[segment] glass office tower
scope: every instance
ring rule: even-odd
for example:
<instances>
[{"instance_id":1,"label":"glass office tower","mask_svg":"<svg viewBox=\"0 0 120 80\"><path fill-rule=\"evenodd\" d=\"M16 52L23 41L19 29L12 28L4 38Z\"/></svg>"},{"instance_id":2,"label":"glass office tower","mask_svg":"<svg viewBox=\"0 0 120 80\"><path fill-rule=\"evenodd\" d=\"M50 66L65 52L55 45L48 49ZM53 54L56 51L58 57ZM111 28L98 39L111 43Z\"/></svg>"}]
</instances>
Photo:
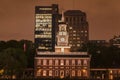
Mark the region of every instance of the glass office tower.
<instances>
[{"instance_id":1,"label":"glass office tower","mask_svg":"<svg viewBox=\"0 0 120 80\"><path fill-rule=\"evenodd\" d=\"M51 5L53 6L36 6L35 9L35 44L38 51L53 51L55 50L54 45L55 47L55 27L57 26L58 18L57 20L58 12L58 5L54 4Z\"/></svg>"}]
</instances>

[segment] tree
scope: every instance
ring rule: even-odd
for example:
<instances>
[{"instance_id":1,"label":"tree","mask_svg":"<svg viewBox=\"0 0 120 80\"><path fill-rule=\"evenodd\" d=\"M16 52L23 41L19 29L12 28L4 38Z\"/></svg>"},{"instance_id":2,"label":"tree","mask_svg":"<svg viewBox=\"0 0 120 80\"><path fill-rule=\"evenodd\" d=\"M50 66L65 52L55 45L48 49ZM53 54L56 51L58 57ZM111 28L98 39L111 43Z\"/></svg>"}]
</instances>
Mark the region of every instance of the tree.
<instances>
[{"instance_id":1,"label":"tree","mask_svg":"<svg viewBox=\"0 0 120 80\"><path fill-rule=\"evenodd\" d=\"M4 49L6 48L6 42L4 41L0 41L0 52Z\"/></svg>"},{"instance_id":2,"label":"tree","mask_svg":"<svg viewBox=\"0 0 120 80\"><path fill-rule=\"evenodd\" d=\"M33 45L32 41L26 40L23 40L19 41L20 48L24 50L25 54L27 57L28 64L27 67L29 68L33 68L34 66L34 55L36 51L35 52L35 47ZM22 48L24 48L23 44L24 46L25 44L25 50Z\"/></svg>"},{"instance_id":3,"label":"tree","mask_svg":"<svg viewBox=\"0 0 120 80\"><path fill-rule=\"evenodd\" d=\"M10 47L15 48L19 48L19 46L18 41L14 40L10 40L6 42L6 47L9 48Z\"/></svg>"},{"instance_id":4,"label":"tree","mask_svg":"<svg viewBox=\"0 0 120 80\"><path fill-rule=\"evenodd\" d=\"M23 71L26 67L27 63L26 56L23 51L24 50L22 50L18 48L8 48L6 49L0 53L0 61L1 65L0 63L1 67L0 68L3 69L4 69L4 75L6 75L10 76L11 79L13 75L17 75L16 76L22 72L20 71Z\"/></svg>"}]
</instances>

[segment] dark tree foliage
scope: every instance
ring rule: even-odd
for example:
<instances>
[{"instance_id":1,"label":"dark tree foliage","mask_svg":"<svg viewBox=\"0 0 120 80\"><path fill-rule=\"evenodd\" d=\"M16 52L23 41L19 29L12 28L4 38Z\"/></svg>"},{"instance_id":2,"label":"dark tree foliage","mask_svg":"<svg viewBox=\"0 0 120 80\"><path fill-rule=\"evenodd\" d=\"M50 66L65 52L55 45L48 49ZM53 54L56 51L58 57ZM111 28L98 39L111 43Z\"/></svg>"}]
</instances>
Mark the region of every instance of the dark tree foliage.
<instances>
[{"instance_id":1,"label":"dark tree foliage","mask_svg":"<svg viewBox=\"0 0 120 80\"><path fill-rule=\"evenodd\" d=\"M28 68L33 68L34 66L34 58L35 50L33 42L29 40L19 40L21 41L14 40L10 40L8 41L0 41L0 52L1 52L6 49L9 48L16 48L14 49L18 48L23 50L26 56L28 64L27 65Z\"/></svg>"},{"instance_id":2,"label":"dark tree foliage","mask_svg":"<svg viewBox=\"0 0 120 80\"><path fill-rule=\"evenodd\" d=\"M27 62L26 58L27 60L25 53L23 52L24 51L18 48L6 48L8 49L4 49L0 54L0 64L1 62L0 66L1 64L0 69L3 69L4 71L3 75L6 75L11 76L11 79L13 75L17 75L16 76L22 72L24 71L24 70L27 66Z\"/></svg>"}]
</instances>

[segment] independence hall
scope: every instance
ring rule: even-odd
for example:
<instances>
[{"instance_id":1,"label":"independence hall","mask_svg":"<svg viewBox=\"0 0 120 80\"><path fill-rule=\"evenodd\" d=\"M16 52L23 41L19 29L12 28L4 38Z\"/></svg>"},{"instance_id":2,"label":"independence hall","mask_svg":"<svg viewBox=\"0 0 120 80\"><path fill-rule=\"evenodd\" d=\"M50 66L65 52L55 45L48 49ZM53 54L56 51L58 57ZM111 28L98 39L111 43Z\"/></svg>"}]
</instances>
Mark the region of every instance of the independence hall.
<instances>
[{"instance_id":1,"label":"independence hall","mask_svg":"<svg viewBox=\"0 0 120 80\"><path fill-rule=\"evenodd\" d=\"M81 44L88 41L88 24L86 20L86 16L85 13L78 10L69 10L61 14L59 14L59 10L58 5L54 4L50 6L36 6L35 9L35 44L37 48L37 52L34 58L34 66L35 66L34 70L34 74L35 78L42 78L55 79L62 78L60 79L68 78L72 79L76 78L81 79L89 79L90 77L90 55L86 52L77 52L77 49L81 47Z\"/></svg>"}]
</instances>

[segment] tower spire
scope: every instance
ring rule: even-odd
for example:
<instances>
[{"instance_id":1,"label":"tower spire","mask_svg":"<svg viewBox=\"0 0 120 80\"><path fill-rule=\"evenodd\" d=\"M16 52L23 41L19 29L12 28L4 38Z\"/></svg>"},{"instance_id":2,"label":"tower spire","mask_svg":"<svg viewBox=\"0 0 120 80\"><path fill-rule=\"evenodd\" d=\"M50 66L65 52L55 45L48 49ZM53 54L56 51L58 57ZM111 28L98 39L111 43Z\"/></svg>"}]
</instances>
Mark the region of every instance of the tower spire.
<instances>
[{"instance_id":1,"label":"tower spire","mask_svg":"<svg viewBox=\"0 0 120 80\"><path fill-rule=\"evenodd\" d=\"M64 11L62 9L62 16L61 21L64 22Z\"/></svg>"}]
</instances>

